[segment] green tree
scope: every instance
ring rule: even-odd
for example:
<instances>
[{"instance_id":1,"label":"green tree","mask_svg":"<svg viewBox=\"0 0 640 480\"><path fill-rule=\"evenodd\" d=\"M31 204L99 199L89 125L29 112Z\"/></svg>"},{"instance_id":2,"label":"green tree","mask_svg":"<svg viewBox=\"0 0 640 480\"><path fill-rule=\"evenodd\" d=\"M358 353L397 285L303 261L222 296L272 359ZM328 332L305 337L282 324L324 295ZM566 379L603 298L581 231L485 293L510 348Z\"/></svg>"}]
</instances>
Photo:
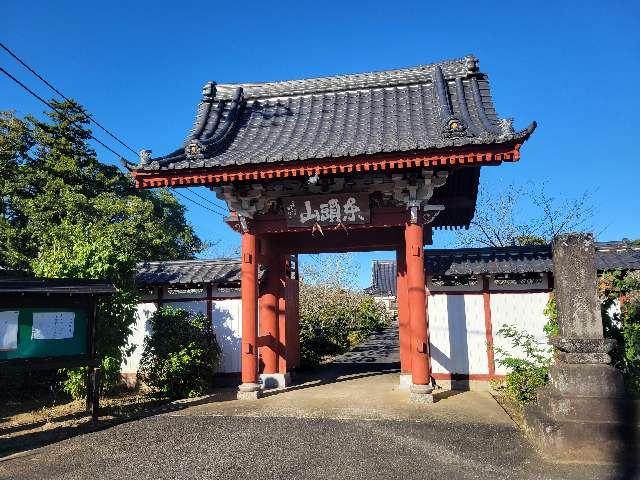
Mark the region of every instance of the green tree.
<instances>
[{"instance_id":1,"label":"green tree","mask_svg":"<svg viewBox=\"0 0 640 480\"><path fill-rule=\"evenodd\" d=\"M98 357L120 360L126 352L126 340L134 319L136 296L132 278L136 262L147 260L166 260L191 258L206 247L185 219L185 207L167 190L137 190L131 177L114 166L101 163L88 143L91 136L85 112L77 103L52 101L55 111L48 113L45 121L29 115L22 119L9 112L0 112L0 268L22 269L43 277L91 278L112 280L120 291L98 306ZM115 365L120 363L111 360L105 363Z\"/></svg>"}]
</instances>

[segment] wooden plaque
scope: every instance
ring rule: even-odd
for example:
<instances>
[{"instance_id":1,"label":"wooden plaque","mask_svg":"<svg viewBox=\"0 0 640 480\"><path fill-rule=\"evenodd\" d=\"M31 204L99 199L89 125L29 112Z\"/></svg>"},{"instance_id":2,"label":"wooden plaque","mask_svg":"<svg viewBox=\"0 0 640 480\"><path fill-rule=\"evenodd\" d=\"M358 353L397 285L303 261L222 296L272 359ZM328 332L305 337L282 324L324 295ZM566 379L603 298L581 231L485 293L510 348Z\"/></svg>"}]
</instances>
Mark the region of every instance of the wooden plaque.
<instances>
[{"instance_id":1,"label":"wooden plaque","mask_svg":"<svg viewBox=\"0 0 640 480\"><path fill-rule=\"evenodd\" d=\"M365 193L343 193L301 197L291 197L284 200L284 204L287 226L292 227L313 227L316 223L322 226L345 224L365 224L370 222L369 194Z\"/></svg>"}]
</instances>

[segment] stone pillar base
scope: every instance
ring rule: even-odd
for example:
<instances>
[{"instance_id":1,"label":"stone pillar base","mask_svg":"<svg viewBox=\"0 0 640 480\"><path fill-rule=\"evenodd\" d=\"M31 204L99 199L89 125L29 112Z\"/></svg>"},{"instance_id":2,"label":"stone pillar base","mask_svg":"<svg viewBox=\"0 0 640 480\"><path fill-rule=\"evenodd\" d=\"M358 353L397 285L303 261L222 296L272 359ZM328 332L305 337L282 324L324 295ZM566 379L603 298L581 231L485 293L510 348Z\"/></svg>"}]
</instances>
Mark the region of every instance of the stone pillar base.
<instances>
[{"instance_id":1,"label":"stone pillar base","mask_svg":"<svg viewBox=\"0 0 640 480\"><path fill-rule=\"evenodd\" d=\"M640 457L640 402L625 397L621 372L608 365L598 364L573 364L559 363L550 369L550 385L538 391L538 405L526 407L524 417L525 429L540 452L550 459L560 461L576 461L590 463L622 463L637 462Z\"/></svg>"},{"instance_id":2,"label":"stone pillar base","mask_svg":"<svg viewBox=\"0 0 640 480\"><path fill-rule=\"evenodd\" d=\"M260 385L256 383L243 383L238 387L237 398L239 400L255 400L259 399L262 395L262 391Z\"/></svg>"},{"instance_id":3,"label":"stone pillar base","mask_svg":"<svg viewBox=\"0 0 640 480\"><path fill-rule=\"evenodd\" d=\"M270 389L280 389L285 388L292 385L291 374L289 372L285 373L260 374L259 377L263 389L267 390Z\"/></svg>"},{"instance_id":4,"label":"stone pillar base","mask_svg":"<svg viewBox=\"0 0 640 480\"><path fill-rule=\"evenodd\" d=\"M412 377L411 373L401 373L399 379L399 390L409 391L412 384Z\"/></svg>"},{"instance_id":5,"label":"stone pillar base","mask_svg":"<svg viewBox=\"0 0 640 480\"><path fill-rule=\"evenodd\" d=\"M556 461L591 463L637 463L640 456L640 437L638 425L624 421L578 421L565 418L554 418L546 414L541 406L530 406L525 409L524 421L526 430L537 449L547 458ZM636 405L636 415L640 410Z\"/></svg>"},{"instance_id":6,"label":"stone pillar base","mask_svg":"<svg viewBox=\"0 0 640 480\"><path fill-rule=\"evenodd\" d=\"M411 384L409 391L409 400L411 403L422 404L430 404L434 403L434 399L432 394L433 388L429 385L421 385Z\"/></svg>"}]
</instances>

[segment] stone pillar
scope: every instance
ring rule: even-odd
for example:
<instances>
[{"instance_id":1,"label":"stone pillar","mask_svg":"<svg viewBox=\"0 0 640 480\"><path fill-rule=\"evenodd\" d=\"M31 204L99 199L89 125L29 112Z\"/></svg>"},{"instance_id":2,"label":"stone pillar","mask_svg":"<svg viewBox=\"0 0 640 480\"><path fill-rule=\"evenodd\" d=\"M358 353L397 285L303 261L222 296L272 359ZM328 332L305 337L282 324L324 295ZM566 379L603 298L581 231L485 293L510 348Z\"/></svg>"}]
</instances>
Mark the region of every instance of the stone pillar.
<instances>
[{"instance_id":1,"label":"stone pillar","mask_svg":"<svg viewBox=\"0 0 640 480\"><path fill-rule=\"evenodd\" d=\"M397 271L396 282L396 297L399 340L400 360L401 369L400 378L400 389L409 389L411 383L411 341L410 318L410 307L408 301L408 297L406 277L406 257L405 246L401 245L396 251L396 267Z\"/></svg>"},{"instance_id":2,"label":"stone pillar","mask_svg":"<svg viewBox=\"0 0 640 480\"><path fill-rule=\"evenodd\" d=\"M260 395L260 386L258 382L258 354L257 341L258 319L257 315L258 305L257 297L258 289L256 245L256 238L254 234L249 232L243 232L241 242L241 290L242 312L242 335L241 372L242 383L239 387L238 394L238 399L257 399Z\"/></svg>"},{"instance_id":3,"label":"stone pillar","mask_svg":"<svg viewBox=\"0 0 640 480\"><path fill-rule=\"evenodd\" d=\"M410 309L411 353L411 366L412 384L410 388L410 401L418 403L433 403L432 388L430 382L430 360L426 304L426 295L423 235L423 228L420 224L410 223L405 226L406 279Z\"/></svg>"},{"instance_id":4,"label":"stone pillar","mask_svg":"<svg viewBox=\"0 0 640 480\"><path fill-rule=\"evenodd\" d=\"M629 438L633 438L634 418L637 408L625 398L621 372L610 365L611 361L610 353L615 346L615 340L604 338L600 306L597 294L597 275L595 263L595 251L592 234L572 233L557 236L553 242L553 257L555 284L555 294L558 310L559 335L548 340L556 349L554 363L549 372L549 384L538 392L538 406L529 407L525 413L526 426L541 450L549 456L561 460L598 461L613 462L622 461L638 454L634 445L629 452Z\"/></svg>"}]
</instances>

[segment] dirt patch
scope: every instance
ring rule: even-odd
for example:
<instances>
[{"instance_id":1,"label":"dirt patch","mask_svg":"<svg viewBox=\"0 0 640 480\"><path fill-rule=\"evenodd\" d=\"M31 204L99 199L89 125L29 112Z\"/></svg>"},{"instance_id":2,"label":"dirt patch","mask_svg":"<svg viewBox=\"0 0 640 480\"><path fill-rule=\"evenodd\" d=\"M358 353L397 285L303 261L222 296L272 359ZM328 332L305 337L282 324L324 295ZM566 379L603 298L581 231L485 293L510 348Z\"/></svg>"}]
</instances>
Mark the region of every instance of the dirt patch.
<instances>
[{"instance_id":1,"label":"dirt patch","mask_svg":"<svg viewBox=\"0 0 640 480\"><path fill-rule=\"evenodd\" d=\"M41 401L33 400L21 402L6 402L0 409L0 457L21 451L35 448L78 435L113 425L134 418L151 414L160 407L167 404L169 400L159 400L150 396L136 393L124 393L115 397L101 399L100 421L94 425L86 409L84 400L78 400L51 406L47 405Z\"/></svg>"},{"instance_id":2,"label":"dirt patch","mask_svg":"<svg viewBox=\"0 0 640 480\"><path fill-rule=\"evenodd\" d=\"M496 401L516 424L521 430L524 430L524 411L523 407L516 402L498 393L492 392L492 395Z\"/></svg>"}]
</instances>

